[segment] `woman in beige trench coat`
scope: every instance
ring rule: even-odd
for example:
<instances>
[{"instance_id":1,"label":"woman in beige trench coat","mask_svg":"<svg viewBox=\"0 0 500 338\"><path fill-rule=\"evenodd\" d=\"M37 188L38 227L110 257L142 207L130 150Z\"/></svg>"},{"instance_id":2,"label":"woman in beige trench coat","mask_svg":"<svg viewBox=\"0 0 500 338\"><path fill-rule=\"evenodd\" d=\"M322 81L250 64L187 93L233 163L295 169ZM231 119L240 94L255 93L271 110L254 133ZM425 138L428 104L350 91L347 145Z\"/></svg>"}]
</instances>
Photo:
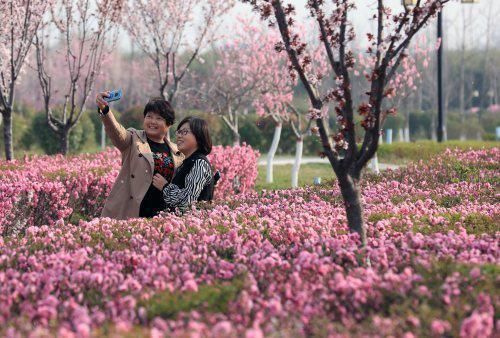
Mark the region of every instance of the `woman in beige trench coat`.
<instances>
[{"instance_id":1,"label":"woman in beige trench coat","mask_svg":"<svg viewBox=\"0 0 500 338\"><path fill-rule=\"evenodd\" d=\"M165 209L163 196L161 191L152 185L153 175L161 175L166 181L171 182L175 170L183 162L183 156L178 150L175 144L169 141L167 137L170 126L174 123L175 113L168 101L158 98L151 99L145 106L144 112L143 131L132 128L125 129L115 118L104 98L108 96L109 92L97 93L96 100L99 114L104 125L106 133L111 140L114 146L120 150L122 163L120 172L104 205L101 216L119 219L124 219L138 217L152 217Z\"/></svg>"}]
</instances>

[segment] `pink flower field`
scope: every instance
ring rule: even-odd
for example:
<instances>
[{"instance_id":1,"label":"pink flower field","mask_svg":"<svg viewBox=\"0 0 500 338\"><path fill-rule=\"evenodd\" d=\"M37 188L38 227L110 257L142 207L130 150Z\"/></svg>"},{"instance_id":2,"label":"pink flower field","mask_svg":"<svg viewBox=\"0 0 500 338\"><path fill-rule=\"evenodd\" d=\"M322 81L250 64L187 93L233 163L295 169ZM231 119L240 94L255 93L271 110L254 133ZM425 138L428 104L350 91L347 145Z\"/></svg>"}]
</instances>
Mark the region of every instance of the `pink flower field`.
<instances>
[{"instance_id":1,"label":"pink flower field","mask_svg":"<svg viewBox=\"0 0 500 338\"><path fill-rule=\"evenodd\" d=\"M59 157L39 157L15 162L0 162L0 336L42 336L79 337L95 336L154 337L168 336L223 337L327 337L493 337L499 335L500 277L500 210L499 205L500 149L463 152L449 151L434 160L378 175L366 174L363 186L363 199L368 227L368 245L361 249L357 236L348 232L342 200L336 182L328 182L321 186L286 190L253 192L258 154L248 147L234 149L233 164L214 154L213 163L224 171L216 202L182 216L168 214L149 220L137 219L126 221L97 218L119 168L115 151L66 159Z\"/></svg>"}]
</instances>

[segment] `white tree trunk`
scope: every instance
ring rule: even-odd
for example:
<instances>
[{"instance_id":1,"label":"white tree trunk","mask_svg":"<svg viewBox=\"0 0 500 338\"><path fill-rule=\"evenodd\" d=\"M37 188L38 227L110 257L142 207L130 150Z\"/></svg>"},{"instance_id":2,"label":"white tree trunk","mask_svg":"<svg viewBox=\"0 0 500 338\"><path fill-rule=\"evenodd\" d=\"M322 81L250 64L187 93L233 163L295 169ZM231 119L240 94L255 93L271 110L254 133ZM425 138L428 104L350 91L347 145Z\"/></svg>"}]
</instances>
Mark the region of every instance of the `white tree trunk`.
<instances>
[{"instance_id":1,"label":"white tree trunk","mask_svg":"<svg viewBox=\"0 0 500 338\"><path fill-rule=\"evenodd\" d=\"M378 156L376 152L375 154L371 160L370 160L369 165L370 171L371 169L374 173L379 174L380 172L379 167Z\"/></svg>"},{"instance_id":2,"label":"white tree trunk","mask_svg":"<svg viewBox=\"0 0 500 338\"><path fill-rule=\"evenodd\" d=\"M431 121L431 140L435 142L437 142L436 118L435 114L434 116L433 114Z\"/></svg>"},{"instance_id":3,"label":"white tree trunk","mask_svg":"<svg viewBox=\"0 0 500 338\"><path fill-rule=\"evenodd\" d=\"M233 133L233 147L236 147L241 145L241 138L239 133Z\"/></svg>"},{"instance_id":4,"label":"white tree trunk","mask_svg":"<svg viewBox=\"0 0 500 338\"><path fill-rule=\"evenodd\" d=\"M301 161L303 153L303 140L302 138L298 138L296 144L296 149L295 160L292 168L291 179L291 184L292 188L294 188L298 187L298 179L301 163Z\"/></svg>"},{"instance_id":5,"label":"white tree trunk","mask_svg":"<svg viewBox=\"0 0 500 338\"><path fill-rule=\"evenodd\" d=\"M404 142L410 142L410 111L408 110L407 109L405 118L404 135Z\"/></svg>"},{"instance_id":6,"label":"white tree trunk","mask_svg":"<svg viewBox=\"0 0 500 338\"><path fill-rule=\"evenodd\" d=\"M388 144L392 144L393 138L393 130L391 129L387 129L386 132L386 143Z\"/></svg>"},{"instance_id":7,"label":"white tree trunk","mask_svg":"<svg viewBox=\"0 0 500 338\"><path fill-rule=\"evenodd\" d=\"M404 142L404 135L403 128L400 128L398 131L398 142Z\"/></svg>"},{"instance_id":8,"label":"white tree trunk","mask_svg":"<svg viewBox=\"0 0 500 338\"><path fill-rule=\"evenodd\" d=\"M280 139L282 127L282 123L280 122L281 123L277 123L275 129L273 139L267 158L266 184L267 183L272 183L273 181L273 163Z\"/></svg>"},{"instance_id":9,"label":"white tree trunk","mask_svg":"<svg viewBox=\"0 0 500 338\"><path fill-rule=\"evenodd\" d=\"M106 136L105 131L104 124L102 124L101 131L101 150L104 150L106 145L105 142L105 138Z\"/></svg>"}]
</instances>

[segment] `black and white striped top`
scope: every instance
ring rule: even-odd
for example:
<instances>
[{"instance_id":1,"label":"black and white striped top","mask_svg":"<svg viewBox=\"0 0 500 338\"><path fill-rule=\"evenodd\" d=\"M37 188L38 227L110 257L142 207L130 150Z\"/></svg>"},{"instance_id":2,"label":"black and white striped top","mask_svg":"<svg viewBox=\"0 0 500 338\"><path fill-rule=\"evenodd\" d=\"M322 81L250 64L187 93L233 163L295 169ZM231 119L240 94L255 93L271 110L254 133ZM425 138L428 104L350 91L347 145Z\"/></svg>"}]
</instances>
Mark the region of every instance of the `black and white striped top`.
<instances>
[{"instance_id":1,"label":"black and white striped top","mask_svg":"<svg viewBox=\"0 0 500 338\"><path fill-rule=\"evenodd\" d=\"M203 159L198 158L193 161L190 169L183 166L189 164L185 163L180 167L178 172L176 173L172 182L163 188L163 196L166 203L167 210L171 210L178 209L183 212L187 210L193 202L197 201L204 189L211 183L212 177L212 171L209 162ZM191 162L186 160L185 162Z\"/></svg>"}]
</instances>

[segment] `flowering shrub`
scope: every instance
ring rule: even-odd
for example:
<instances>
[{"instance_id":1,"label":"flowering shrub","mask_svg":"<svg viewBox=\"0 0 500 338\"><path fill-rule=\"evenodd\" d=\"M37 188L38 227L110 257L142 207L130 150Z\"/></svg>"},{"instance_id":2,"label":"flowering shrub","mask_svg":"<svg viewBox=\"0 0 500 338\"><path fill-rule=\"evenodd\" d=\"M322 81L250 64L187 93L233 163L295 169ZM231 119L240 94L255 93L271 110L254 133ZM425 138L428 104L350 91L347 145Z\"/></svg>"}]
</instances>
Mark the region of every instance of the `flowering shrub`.
<instances>
[{"instance_id":1,"label":"flowering shrub","mask_svg":"<svg viewBox=\"0 0 500 338\"><path fill-rule=\"evenodd\" d=\"M109 193L120 168L120 155L118 151L108 148L106 152L90 155L86 154L66 158L60 155L56 156L36 156L24 161L0 162L0 213L4 215L0 220L0 231L9 233L16 232L20 225L24 227L44 224L51 225L59 219L76 220L83 217L89 219L99 216L105 200Z\"/></svg>"},{"instance_id":2,"label":"flowering shrub","mask_svg":"<svg viewBox=\"0 0 500 338\"><path fill-rule=\"evenodd\" d=\"M208 157L213 167L221 173L221 178L216 187L215 194L215 198L221 198L247 192L252 191L255 185L258 173L257 169L258 163L258 159L260 155L258 151L252 149L249 145L244 144L240 146L214 146L212 152Z\"/></svg>"},{"instance_id":3,"label":"flowering shrub","mask_svg":"<svg viewBox=\"0 0 500 338\"><path fill-rule=\"evenodd\" d=\"M49 226L26 227L24 236L5 235L0 238L0 335L69 336L110 335L144 336L180 336L195 335L221 337L241 336L260 337L278 333L288 336L358 336L437 337L441 336L492 337L499 332L495 317L500 301L497 290L500 255L498 194L495 189L500 179L500 149L486 151L454 152L430 162L411 165L407 168L367 177L363 191L369 228L367 248L360 248L357 235L349 234L337 185L246 194L182 216L164 215L149 220L139 219L121 221L99 218L74 224L59 221Z\"/></svg>"},{"instance_id":4,"label":"flowering shrub","mask_svg":"<svg viewBox=\"0 0 500 338\"><path fill-rule=\"evenodd\" d=\"M120 170L120 153L115 149L109 148L104 152L90 155L86 154L66 158L62 156L36 156L24 161L0 162L0 212L3 216L0 220L0 232L17 233L20 228L36 225L51 225L59 219L75 222L81 219L91 219L100 215L104 203ZM209 157L213 166L220 171L222 176L216 188L216 198L227 198L235 194L248 192L253 189L257 175L257 167L258 153L249 146L244 145L236 147L227 147L215 146Z\"/></svg>"}]
</instances>

